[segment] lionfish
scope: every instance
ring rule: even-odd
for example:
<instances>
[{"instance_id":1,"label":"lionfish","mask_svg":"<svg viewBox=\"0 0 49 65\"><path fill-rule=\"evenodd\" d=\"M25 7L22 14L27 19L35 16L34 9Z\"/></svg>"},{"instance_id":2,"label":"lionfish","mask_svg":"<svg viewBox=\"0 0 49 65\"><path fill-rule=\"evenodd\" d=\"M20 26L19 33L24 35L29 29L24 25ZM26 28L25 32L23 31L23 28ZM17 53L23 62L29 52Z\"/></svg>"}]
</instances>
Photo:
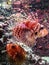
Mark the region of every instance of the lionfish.
<instances>
[{"instance_id":1,"label":"lionfish","mask_svg":"<svg viewBox=\"0 0 49 65\"><path fill-rule=\"evenodd\" d=\"M24 49L19 45L17 43L13 43L11 42L7 44L6 47L6 51L8 56L9 62L15 65L19 65L23 64L24 60L25 62L25 57L26 53Z\"/></svg>"},{"instance_id":2,"label":"lionfish","mask_svg":"<svg viewBox=\"0 0 49 65\"><path fill-rule=\"evenodd\" d=\"M29 21L29 20L25 22L21 22L16 25L13 30L13 35L16 39L17 40L20 42L22 42L27 45L31 47L35 44L36 39L42 37L46 36L48 34L48 30L41 24L39 23L37 19L33 21Z\"/></svg>"}]
</instances>

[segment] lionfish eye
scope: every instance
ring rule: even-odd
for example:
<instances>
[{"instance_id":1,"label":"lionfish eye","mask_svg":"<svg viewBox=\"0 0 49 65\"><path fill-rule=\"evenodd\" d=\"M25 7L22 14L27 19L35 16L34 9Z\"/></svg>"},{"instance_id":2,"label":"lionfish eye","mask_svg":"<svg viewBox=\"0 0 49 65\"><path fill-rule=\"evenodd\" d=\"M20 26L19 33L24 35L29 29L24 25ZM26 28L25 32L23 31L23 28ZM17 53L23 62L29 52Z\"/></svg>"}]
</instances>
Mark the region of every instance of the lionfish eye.
<instances>
[{"instance_id":1,"label":"lionfish eye","mask_svg":"<svg viewBox=\"0 0 49 65\"><path fill-rule=\"evenodd\" d=\"M41 27L40 30L44 29L44 27Z\"/></svg>"},{"instance_id":2,"label":"lionfish eye","mask_svg":"<svg viewBox=\"0 0 49 65\"><path fill-rule=\"evenodd\" d=\"M35 35L37 35L37 32L35 32Z\"/></svg>"},{"instance_id":3,"label":"lionfish eye","mask_svg":"<svg viewBox=\"0 0 49 65\"><path fill-rule=\"evenodd\" d=\"M40 30L44 29L44 27L45 26L41 25Z\"/></svg>"}]
</instances>

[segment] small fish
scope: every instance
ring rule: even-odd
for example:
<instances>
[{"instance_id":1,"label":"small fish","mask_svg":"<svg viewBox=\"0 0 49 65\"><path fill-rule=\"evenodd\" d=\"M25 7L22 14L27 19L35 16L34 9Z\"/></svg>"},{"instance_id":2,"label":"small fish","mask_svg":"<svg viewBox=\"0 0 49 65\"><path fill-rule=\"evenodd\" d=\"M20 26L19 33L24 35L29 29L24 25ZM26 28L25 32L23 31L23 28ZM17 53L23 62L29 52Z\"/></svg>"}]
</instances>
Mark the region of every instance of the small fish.
<instances>
[{"instance_id":1,"label":"small fish","mask_svg":"<svg viewBox=\"0 0 49 65\"><path fill-rule=\"evenodd\" d=\"M29 46L33 46L35 42L36 39L42 37L46 36L48 34L48 30L36 20L35 21L31 21L21 22L16 25L13 30L13 36L17 38L15 39L18 39L18 41L22 42Z\"/></svg>"},{"instance_id":2,"label":"small fish","mask_svg":"<svg viewBox=\"0 0 49 65\"><path fill-rule=\"evenodd\" d=\"M25 51L22 47L17 44L9 43L8 45L7 43L6 50L6 51L8 55L10 62L15 63L18 65L21 65L21 62L22 64L25 59L26 52Z\"/></svg>"}]
</instances>

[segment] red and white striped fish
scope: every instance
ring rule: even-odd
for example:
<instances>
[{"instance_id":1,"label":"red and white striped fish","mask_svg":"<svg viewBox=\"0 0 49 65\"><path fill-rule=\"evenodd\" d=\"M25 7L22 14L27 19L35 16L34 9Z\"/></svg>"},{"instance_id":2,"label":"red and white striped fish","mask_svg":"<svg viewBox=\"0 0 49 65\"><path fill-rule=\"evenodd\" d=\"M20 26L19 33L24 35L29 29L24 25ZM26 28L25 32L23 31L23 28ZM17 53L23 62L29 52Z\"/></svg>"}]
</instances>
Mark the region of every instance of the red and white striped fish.
<instances>
[{"instance_id":1,"label":"red and white striped fish","mask_svg":"<svg viewBox=\"0 0 49 65\"><path fill-rule=\"evenodd\" d=\"M37 20L33 21L31 21L21 22L17 25L14 27L13 32L14 38L15 36L17 40L18 38L18 41L22 42L29 46L33 46L35 41L37 38L46 36L48 33L47 29L42 25L40 23L39 24Z\"/></svg>"}]
</instances>

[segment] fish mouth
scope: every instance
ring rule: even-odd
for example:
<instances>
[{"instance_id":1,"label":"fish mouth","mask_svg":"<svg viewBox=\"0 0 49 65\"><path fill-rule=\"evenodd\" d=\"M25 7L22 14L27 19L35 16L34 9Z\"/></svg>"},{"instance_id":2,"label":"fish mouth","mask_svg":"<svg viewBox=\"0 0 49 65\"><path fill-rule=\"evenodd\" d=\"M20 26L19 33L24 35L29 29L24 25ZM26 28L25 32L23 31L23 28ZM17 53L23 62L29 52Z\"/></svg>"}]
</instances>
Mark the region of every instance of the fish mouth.
<instances>
[{"instance_id":1,"label":"fish mouth","mask_svg":"<svg viewBox=\"0 0 49 65\"><path fill-rule=\"evenodd\" d=\"M46 36L48 34L48 30L46 28L42 28L44 29L40 30L40 33L39 31L38 36L39 38L42 37Z\"/></svg>"}]
</instances>

